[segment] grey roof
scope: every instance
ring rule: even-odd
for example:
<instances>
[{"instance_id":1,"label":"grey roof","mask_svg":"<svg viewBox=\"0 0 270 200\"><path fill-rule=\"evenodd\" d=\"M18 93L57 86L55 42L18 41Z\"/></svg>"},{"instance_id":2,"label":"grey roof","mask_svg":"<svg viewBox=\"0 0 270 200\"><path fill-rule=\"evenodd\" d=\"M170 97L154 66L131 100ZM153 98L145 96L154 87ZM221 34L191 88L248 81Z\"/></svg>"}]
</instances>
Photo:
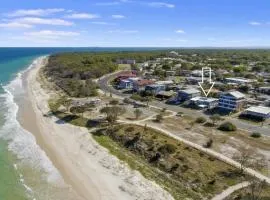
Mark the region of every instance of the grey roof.
<instances>
[{"instance_id":1,"label":"grey roof","mask_svg":"<svg viewBox=\"0 0 270 200\"><path fill-rule=\"evenodd\" d=\"M195 101L196 103L196 101L205 102L209 103L218 101L220 99L214 98L210 98L198 96L199 97L195 97L191 99L191 101Z\"/></svg>"},{"instance_id":2,"label":"grey roof","mask_svg":"<svg viewBox=\"0 0 270 200\"><path fill-rule=\"evenodd\" d=\"M232 91L228 93L238 99L245 98L245 95L242 93L238 91Z\"/></svg>"},{"instance_id":3,"label":"grey roof","mask_svg":"<svg viewBox=\"0 0 270 200\"><path fill-rule=\"evenodd\" d=\"M200 91L196 89L192 88L188 89L179 91L182 92L189 94L195 94L200 93Z\"/></svg>"},{"instance_id":4,"label":"grey roof","mask_svg":"<svg viewBox=\"0 0 270 200\"><path fill-rule=\"evenodd\" d=\"M246 111L251 112L263 114L268 115L270 114L270 108L269 107L259 106L255 106L251 107L247 109L246 110Z\"/></svg>"}]
</instances>

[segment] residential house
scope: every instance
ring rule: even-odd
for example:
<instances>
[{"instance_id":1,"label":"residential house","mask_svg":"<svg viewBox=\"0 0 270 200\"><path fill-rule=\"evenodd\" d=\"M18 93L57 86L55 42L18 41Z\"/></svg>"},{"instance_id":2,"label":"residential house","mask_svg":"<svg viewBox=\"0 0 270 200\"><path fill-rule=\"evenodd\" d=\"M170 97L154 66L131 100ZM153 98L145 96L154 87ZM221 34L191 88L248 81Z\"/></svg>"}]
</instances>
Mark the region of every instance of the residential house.
<instances>
[{"instance_id":1,"label":"residential house","mask_svg":"<svg viewBox=\"0 0 270 200\"><path fill-rule=\"evenodd\" d=\"M128 79L123 79L122 81L121 79L117 87L119 89L132 89L133 87L133 81L132 81Z\"/></svg>"},{"instance_id":2,"label":"residential house","mask_svg":"<svg viewBox=\"0 0 270 200\"><path fill-rule=\"evenodd\" d=\"M225 78L225 80L227 83L234 84L251 84L256 82L256 80L249 79L243 78Z\"/></svg>"},{"instance_id":3,"label":"residential house","mask_svg":"<svg viewBox=\"0 0 270 200\"><path fill-rule=\"evenodd\" d=\"M219 99L215 98L210 98L198 96L196 97L195 97L190 100L191 104L193 104L200 108L205 109L212 109L218 107L219 101Z\"/></svg>"},{"instance_id":4,"label":"residential house","mask_svg":"<svg viewBox=\"0 0 270 200\"><path fill-rule=\"evenodd\" d=\"M264 94L266 94L270 95L270 86L268 87L259 87L257 90L257 92Z\"/></svg>"},{"instance_id":5,"label":"residential house","mask_svg":"<svg viewBox=\"0 0 270 200\"><path fill-rule=\"evenodd\" d=\"M193 98L201 95L201 92L199 90L191 88L192 89L187 89L178 91L177 97L178 101L184 101L189 100Z\"/></svg>"},{"instance_id":6,"label":"residential house","mask_svg":"<svg viewBox=\"0 0 270 200\"><path fill-rule=\"evenodd\" d=\"M154 84L154 81L153 80L145 79L140 79L134 82L133 83L133 90L137 92L145 90L145 86L149 85Z\"/></svg>"},{"instance_id":7,"label":"residential house","mask_svg":"<svg viewBox=\"0 0 270 200\"><path fill-rule=\"evenodd\" d=\"M120 80L119 81L124 79L133 78L137 76L136 72L134 71L127 71L122 73L121 73L117 76L116 80Z\"/></svg>"},{"instance_id":8,"label":"residential house","mask_svg":"<svg viewBox=\"0 0 270 200\"><path fill-rule=\"evenodd\" d=\"M240 111L243 107L245 103L245 95L240 92L236 91L232 91L230 92L225 92L220 94L219 103L219 108L224 109L230 111Z\"/></svg>"},{"instance_id":9,"label":"residential house","mask_svg":"<svg viewBox=\"0 0 270 200\"><path fill-rule=\"evenodd\" d=\"M166 89L166 85L156 84L153 84L145 86L145 91L148 92L152 93L154 95L158 94L160 91L165 91Z\"/></svg>"},{"instance_id":10,"label":"residential house","mask_svg":"<svg viewBox=\"0 0 270 200\"><path fill-rule=\"evenodd\" d=\"M247 116L256 118L256 119L260 118L258 119L262 119L264 120L270 118L270 109L269 107L259 106L254 106L252 107L251 107L245 110L242 114Z\"/></svg>"}]
</instances>

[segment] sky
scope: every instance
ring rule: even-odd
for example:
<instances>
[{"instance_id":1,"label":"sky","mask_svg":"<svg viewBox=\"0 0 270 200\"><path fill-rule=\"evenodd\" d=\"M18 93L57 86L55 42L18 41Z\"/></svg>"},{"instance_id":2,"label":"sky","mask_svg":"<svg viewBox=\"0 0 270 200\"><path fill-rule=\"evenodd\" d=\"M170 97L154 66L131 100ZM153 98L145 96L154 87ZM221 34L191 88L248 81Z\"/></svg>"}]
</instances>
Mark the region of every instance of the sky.
<instances>
[{"instance_id":1,"label":"sky","mask_svg":"<svg viewBox=\"0 0 270 200\"><path fill-rule=\"evenodd\" d=\"M1 2L0 11L0 46L3 47L270 47L270 0L143 0L37 0L6 0Z\"/></svg>"}]
</instances>

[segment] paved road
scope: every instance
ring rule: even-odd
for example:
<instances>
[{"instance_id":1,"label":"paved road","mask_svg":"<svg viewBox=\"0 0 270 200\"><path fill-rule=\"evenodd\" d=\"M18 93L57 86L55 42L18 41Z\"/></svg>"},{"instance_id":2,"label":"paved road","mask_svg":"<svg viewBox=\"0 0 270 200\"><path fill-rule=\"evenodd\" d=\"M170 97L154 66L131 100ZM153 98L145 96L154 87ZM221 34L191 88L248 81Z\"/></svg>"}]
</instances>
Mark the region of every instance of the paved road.
<instances>
[{"instance_id":1,"label":"paved road","mask_svg":"<svg viewBox=\"0 0 270 200\"><path fill-rule=\"evenodd\" d=\"M228 117L226 117L226 120L231 122L235 124L239 129L242 129L249 132L257 132L267 136L270 136L270 126L266 125L262 127L261 125L257 125L240 120L236 118ZM101 90L105 92L114 94L115 96L123 99L128 97L131 95L125 94L122 93L122 92L115 89L109 85L108 86L109 81L117 77L117 75L124 71L120 71L112 74L106 75L99 79L98 82L99 85ZM186 115L199 117L202 116L208 118L210 118L202 112L197 110L189 109L174 105L169 105L162 102L156 101L154 101L148 104L151 106L162 108L166 108L171 111L176 112L182 112L186 114Z\"/></svg>"}]
</instances>

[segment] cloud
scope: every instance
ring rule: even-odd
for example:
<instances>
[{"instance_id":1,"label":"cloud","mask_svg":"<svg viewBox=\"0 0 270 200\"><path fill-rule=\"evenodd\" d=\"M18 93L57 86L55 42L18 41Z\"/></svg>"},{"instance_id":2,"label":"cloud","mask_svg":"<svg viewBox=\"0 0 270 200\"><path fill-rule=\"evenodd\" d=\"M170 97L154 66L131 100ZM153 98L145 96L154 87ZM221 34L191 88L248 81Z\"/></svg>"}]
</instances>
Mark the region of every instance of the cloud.
<instances>
[{"instance_id":1,"label":"cloud","mask_svg":"<svg viewBox=\"0 0 270 200\"><path fill-rule=\"evenodd\" d=\"M51 39L58 39L64 37L70 37L79 36L80 34L79 32L65 31L61 31L45 30L41 30L43 31L29 32L25 32L24 34L25 36L29 36L37 38L41 38L42 40L42 38Z\"/></svg>"},{"instance_id":2,"label":"cloud","mask_svg":"<svg viewBox=\"0 0 270 200\"><path fill-rule=\"evenodd\" d=\"M25 17L23 18L18 18L13 20L13 22L20 23L28 24L32 25L51 25L68 26L72 26L73 24L73 22L67 21L62 19L50 18L46 18L30 17Z\"/></svg>"},{"instance_id":3,"label":"cloud","mask_svg":"<svg viewBox=\"0 0 270 200\"><path fill-rule=\"evenodd\" d=\"M99 21L94 21L96 22L91 22L92 24L101 25L115 25L117 24L105 22Z\"/></svg>"},{"instance_id":4,"label":"cloud","mask_svg":"<svg viewBox=\"0 0 270 200\"><path fill-rule=\"evenodd\" d=\"M127 34L132 34L140 32L137 30L111 30L107 32L112 33Z\"/></svg>"},{"instance_id":5,"label":"cloud","mask_svg":"<svg viewBox=\"0 0 270 200\"><path fill-rule=\"evenodd\" d=\"M175 31L177 32L175 33L184 34L185 34L185 31L180 29Z\"/></svg>"},{"instance_id":6,"label":"cloud","mask_svg":"<svg viewBox=\"0 0 270 200\"><path fill-rule=\"evenodd\" d=\"M99 18L100 16L95 14L85 13L74 13L65 17L68 17L66 18L73 19L92 19Z\"/></svg>"},{"instance_id":7,"label":"cloud","mask_svg":"<svg viewBox=\"0 0 270 200\"><path fill-rule=\"evenodd\" d=\"M32 28L33 26L28 24L15 22L10 22L8 23L0 23L0 27L3 28L20 29L21 28Z\"/></svg>"},{"instance_id":8,"label":"cloud","mask_svg":"<svg viewBox=\"0 0 270 200\"><path fill-rule=\"evenodd\" d=\"M113 6L118 5L122 2L118 1L113 1L115 2L103 2L97 3L94 5L101 6Z\"/></svg>"},{"instance_id":9,"label":"cloud","mask_svg":"<svg viewBox=\"0 0 270 200\"><path fill-rule=\"evenodd\" d=\"M248 23L253 26L259 26L263 24L261 23L256 21L252 21Z\"/></svg>"},{"instance_id":10,"label":"cloud","mask_svg":"<svg viewBox=\"0 0 270 200\"><path fill-rule=\"evenodd\" d=\"M100 2L95 4L95 5L100 6L114 6L126 3L131 3L135 1L129 0L117 0L119 1L104 2Z\"/></svg>"},{"instance_id":11,"label":"cloud","mask_svg":"<svg viewBox=\"0 0 270 200\"><path fill-rule=\"evenodd\" d=\"M163 2L149 2L151 3L147 3L145 4L151 7L162 8L162 7L165 8L175 8L175 5L173 4L171 4Z\"/></svg>"},{"instance_id":12,"label":"cloud","mask_svg":"<svg viewBox=\"0 0 270 200\"><path fill-rule=\"evenodd\" d=\"M57 13L62 12L66 11L64 10L66 9L58 8L54 8L50 9L31 9L25 10L23 9L17 10L8 14L7 15L7 16L11 17L15 17L32 16L46 16Z\"/></svg>"},{"instance_id":13,"label":"cloud","mask_svg":"<svg viewBox=\"0 0 270 200\"><path fill-rule=\"evenodd\" d=\"M123 15L112 15L112 18L117 19L122 19L126 17Z\"/></svg>"}]
</instances>

